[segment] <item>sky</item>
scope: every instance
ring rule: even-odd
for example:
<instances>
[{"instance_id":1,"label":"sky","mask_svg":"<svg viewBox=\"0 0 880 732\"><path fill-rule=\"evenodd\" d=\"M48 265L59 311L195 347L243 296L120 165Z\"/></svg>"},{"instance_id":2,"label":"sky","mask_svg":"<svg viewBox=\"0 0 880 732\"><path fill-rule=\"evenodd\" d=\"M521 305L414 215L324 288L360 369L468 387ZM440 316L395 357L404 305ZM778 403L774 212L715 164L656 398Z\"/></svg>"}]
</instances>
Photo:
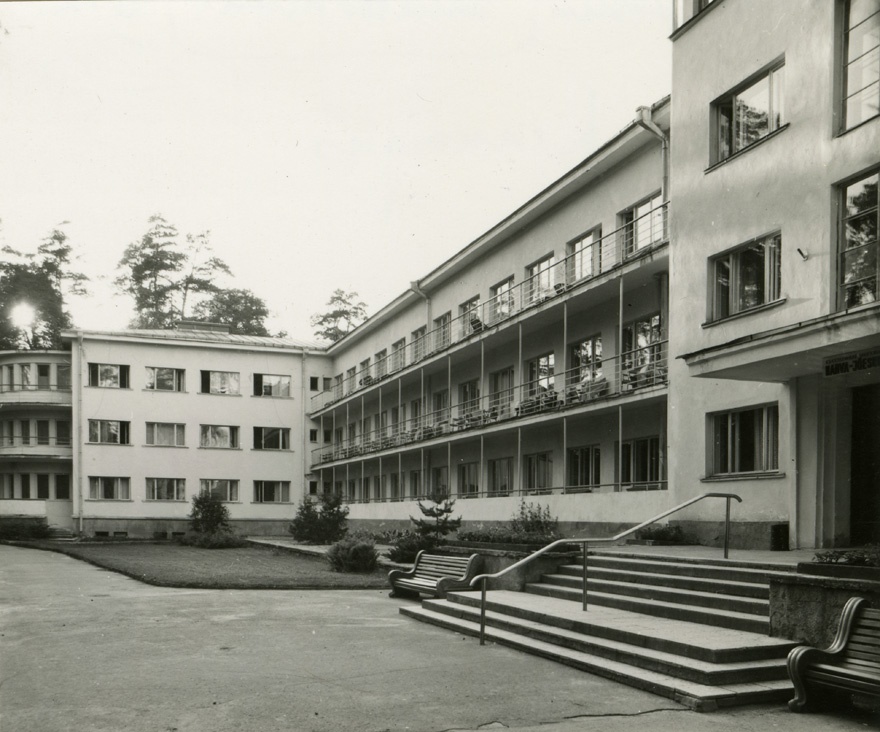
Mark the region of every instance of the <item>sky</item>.
<instances>
[{"instance_id":1,"label":"sky","mask_svg":"<svg viewBox=\"0 0 880 732\"><path fill-rule=\"evenodd\" d=\"M69 302L76 326L88 329L121 329L134 316L130 299L114 294L112 283L125 247L147 232L149 216L159 213L184 235L209 231L212 247L235 274L221 285L252 290L268 303L271 330L311 340L310 320L336 288L358 292L372 314L581 161L634 119L637 107L655 102L671 91L670 0L542 0L203 2L0 3L0 245L31 252L61 222L78 257L77 267L91 277L90 297Z\"/></svg>"}]
</instances>

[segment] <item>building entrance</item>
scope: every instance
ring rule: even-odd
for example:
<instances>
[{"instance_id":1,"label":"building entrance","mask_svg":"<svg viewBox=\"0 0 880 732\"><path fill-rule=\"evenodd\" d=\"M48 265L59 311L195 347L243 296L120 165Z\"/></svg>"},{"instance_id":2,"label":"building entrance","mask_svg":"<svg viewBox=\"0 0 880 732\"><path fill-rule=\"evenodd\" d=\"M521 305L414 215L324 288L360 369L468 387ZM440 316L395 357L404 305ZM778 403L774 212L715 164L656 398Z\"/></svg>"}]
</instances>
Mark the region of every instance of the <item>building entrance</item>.
<instances>
[{"instance_id":1,"label":"building entrance","mask_svg":"<svg viewBox=\"0 0 880 732\"><path fill-rule=\"evenodd\" d=\"M854 545L880 542L880 383L853 389L851 476L851 540Z\"/></svg>"}]
</instances>

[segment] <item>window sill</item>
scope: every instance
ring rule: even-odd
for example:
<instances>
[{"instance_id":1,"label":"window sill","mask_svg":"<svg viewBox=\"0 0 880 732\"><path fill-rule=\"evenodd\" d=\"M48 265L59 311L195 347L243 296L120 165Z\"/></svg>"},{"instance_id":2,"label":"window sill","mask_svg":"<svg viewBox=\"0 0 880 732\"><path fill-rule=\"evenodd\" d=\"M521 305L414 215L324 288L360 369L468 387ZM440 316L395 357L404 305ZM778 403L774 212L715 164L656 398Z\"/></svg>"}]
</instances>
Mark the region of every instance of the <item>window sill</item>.
<instances>
[{"instance_id":1,"label":"window sill","mask_svg":"<svg viewBox=\"0 0 880 732\"><path fill-rule=\"evenodd\" d=\"M294 396L272 395L260 395L254 394L249 396L253 397L251 398L270 399L294 400Z\"/></svg>"},{"instance_id":2,"label":"window sill","mask_svg":"<svg viewBox=\"0 0 880 732\"><path fill-rule=\"evenodd\" d=\"M834 137L842 137L849 133L854 131L872 122L877 120L880 114L876 114L869 118L864 120L853 126L848 128L843 129Z\"/></svg>"},{"instance_id":3,"label":"window sill","mask_svg":"<svg viewBox=\"0 0 880 732\"><path fill-rule=\"evenodd\" d=\"M217 396L224 397L241 397L241 394L229 394L209 392L198 392L199 395Z\"/></svg>"},{"instance_id":4,"label":"window sill","mask_svg":"<svg viewBox=\"0 0 880 732\"><path fill-rule=\"evenodd\" d=\"M141 392L158 393L185 394L189 393L188 391L182 390L153 389L144 388Z\"/></svg>"},{"instance_id":5,"label":"window sill","mask_svg":"<svg viewBox=\"0 0 880 732\"><path fill-rule=\"evenodd\" d=\"M765 311L780 306L786 302L788 298L779 298L779 299L757 306L748 309L719 319L707 321L701 324L701 328L708 328L734 320Z\"/></svg>"},{"instance_id":6,"label":"window sill","mask_svg":"<svg viewBox=\"0 0 880 732\"><path fill-rule=\"evenodd\" d=\"M785 479L786 475L784 472L774 471L764 471L760 472L746 473L706 476L700 479L702 483L731 482L737 481L760 480Z\"/></svg>"},{"instance_id":7,"label":"window sill","mask_svg":"<svg viewBox=\"0 0 880 732\"><path fill-rule=\"evenodd\" d=\"M143 444L142 447L149 448L163 448L184 449L188 449L187 445L172 445L150 444Z\"/></svg>"},{"instance_id":8,"label":"window sill","mask_svg":"<svg viewBox=\"0 0 880 732\"><path fill-rule=\"evenodd\" d=\"M217 447L203 446L199 446L199 450L210 450L233 451L240 451L243 449L239 447Z\"/></svg>"},{"instance_id":9,"label":"window sill","mask_svg":"<svg viewBox=\"0 0 880 732\"><path fill-rule=\"evenodd\" d=\"M88 498L83 499L87 502L102 502L121 503L125 502L130 503L134 503L133 499L112 499L100 498L98 499Z\"/></svg>"},{"instance_id":10,"label":"window sill","mask_svg":"<svg viewBox=\"0 0 880 732\"><path fill-rule=\"evenodd\" d=\"M84 388L93 389L110 389L122 391L133 391L132 387L124 387L104 386L92 385L88 385Z\"/></svg>"},{"instance_id":11,"label":"window sill","mask_svg":"<svg viewBox=\"0 0 880 732\"><path fill-rule=\"evenodd\" d=\"M789 128L790 123L786 123L777 129L744 148L732 154L726 158L713 163L703 171L707 174L746 154L768 141L774 138Z\"/></svg>"},{"instance_id":12,"label":"window sill","mask_svg":"<svg viewBox=\"0 0 880 732\"><path fill-rule=\"evenodd\" d=\"M133 445L129 443L112 443L90 442L85 443L91 446L98 446L121 447L132 447Z\"/></svg>"},{"instance_id":13,"label":"window sill","mask_svg":"<svg viewBox=\"0 0 880 732\"><path fill-rule=\"evenodd\" d=\"M285 502L258 501L257 501L252 501L250 505L282 505L280 506L292 505L292 502L289 501Z\"/></svg>"},{"instance_id":14,"label":"window sill","mask_svg":"<svg viewBox=\"0 0 880 732\"><path fill-rule=\"evenodd\" d=\"M189 502L185 499L142 499L142 502L149 503L170 503L185 504Z\"/></svg>"},{"instance_id":15,"label":"window sill","mask_svg":"<svg viewBox=\"0 0 880 732\"><path fill-rule=\"evenodd\" d=\"M251 451L265 453L292 453L295 452L291 449L258 448L257 448L251 448Z\"/></svg>"}]
</instances>

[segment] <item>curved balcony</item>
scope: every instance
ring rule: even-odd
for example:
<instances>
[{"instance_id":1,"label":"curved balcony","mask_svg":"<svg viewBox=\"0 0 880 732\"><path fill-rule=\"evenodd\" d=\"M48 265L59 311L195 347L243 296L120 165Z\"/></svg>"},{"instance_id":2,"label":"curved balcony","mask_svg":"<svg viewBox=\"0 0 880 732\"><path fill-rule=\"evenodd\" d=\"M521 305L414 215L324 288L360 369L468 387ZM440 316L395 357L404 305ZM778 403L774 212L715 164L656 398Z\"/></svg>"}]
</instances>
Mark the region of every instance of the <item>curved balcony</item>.
<instances>
[{"instance_id":1,"label":"curved balcony","mask_svg":"<svg viewBox=\"0 0 880 732\"><path fill-rule=\"evenodd\" d=\"M72 460L71 440L54 437L31 436L29 437L13 436L0 437L0 460L4 461L15 460L36 460L47 461L62 460Z\"/></svg>"},{"instance_id":2,"label":"curved balcony","mask_svg":"<svg viewBox=\"0 0 880 732\"><path fill-rule=\"evenodd\" d=\"M42 385L13 383L0 385L0 405L14 405L66 407L72 407L72 396L70 384L48 384Z\"/></svg>"}]
</instances>

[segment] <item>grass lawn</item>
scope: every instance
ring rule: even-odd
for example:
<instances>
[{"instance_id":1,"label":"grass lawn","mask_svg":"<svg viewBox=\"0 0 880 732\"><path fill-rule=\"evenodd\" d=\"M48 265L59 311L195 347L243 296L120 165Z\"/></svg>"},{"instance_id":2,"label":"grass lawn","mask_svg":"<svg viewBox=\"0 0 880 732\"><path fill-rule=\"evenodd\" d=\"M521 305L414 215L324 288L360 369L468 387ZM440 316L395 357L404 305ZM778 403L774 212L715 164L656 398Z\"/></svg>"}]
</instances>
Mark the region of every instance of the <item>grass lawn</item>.
<instances>
[{"instance_id":1,"label":"grass lawn","mask_svg":"<svg viewBox=\"0 0 880 732\"><path fill-rule=\"evenodd\" d=\"M225 589L388 589L387 569L381 568L370 574L335 573L325 559L268 547L250 547L231 549L203 549L170 543L81 543L69 544L45 541L28 541L17 545L56 551L153 585L177 587Z\"/></svg>"}]
</instances>

